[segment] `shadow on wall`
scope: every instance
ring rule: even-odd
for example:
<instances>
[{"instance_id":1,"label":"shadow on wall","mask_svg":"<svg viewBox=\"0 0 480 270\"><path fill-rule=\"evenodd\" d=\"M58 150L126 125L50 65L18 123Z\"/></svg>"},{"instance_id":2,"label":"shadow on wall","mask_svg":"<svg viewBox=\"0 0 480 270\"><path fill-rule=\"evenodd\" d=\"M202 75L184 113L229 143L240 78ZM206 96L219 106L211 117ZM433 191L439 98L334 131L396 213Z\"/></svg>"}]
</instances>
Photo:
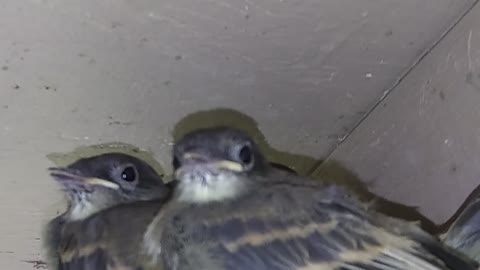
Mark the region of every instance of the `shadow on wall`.
<instances>
[{"instance_id":1,"label":"shadow on wall","mask_svg":"<svg viewBox=\"0 0 480 270\"><path fill-rule=\"evenodd\" d=\"M347 187L350 191L359 196L362 201L370 202L371 208L390 216L413 222L419 222L423 229L431 233L437 233L437 225L420 213L416 207L412 206L408 206L388 200L369 191L368 184L360 180L354 173L342 166L339 162L328 159L315 170L311 176L312 178L329 183L335 183L335 184Z\"/></svg>"}]
</instances>

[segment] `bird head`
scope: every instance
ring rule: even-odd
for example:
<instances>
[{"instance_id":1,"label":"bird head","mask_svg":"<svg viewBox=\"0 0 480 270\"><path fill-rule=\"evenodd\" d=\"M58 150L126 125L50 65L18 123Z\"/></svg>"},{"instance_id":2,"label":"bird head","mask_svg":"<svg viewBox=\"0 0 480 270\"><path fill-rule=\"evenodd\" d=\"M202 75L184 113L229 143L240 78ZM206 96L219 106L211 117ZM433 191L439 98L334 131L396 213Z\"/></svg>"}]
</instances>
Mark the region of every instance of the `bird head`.
<instances>
[{"instance_id":1,"label":"bird head","mask_svg":"<svg viewBox=\"0 0 480 270\"><path fill-rule=\"evenodd\" d=\"M214 128L200 129L187 134L174 146L173 155L173 166L175 170L175 176L179 183L176 189L177 198L182 201L197 203L205 203L215 201L222 201L226 199L233 198L245 191L251 182L251 176L262 173L269 167L252 138L239 130L223 127Z\"/></svg>"},{"instance_id":2,"label":"bird head","mask_svg":"<svg viewBox=\"0 0 480 270\"><path fill-rule=\"evenodd\" d=\"M67 196L69 204L67 215L71 220L76 220L85 218L96 212L119 204L145 200L149 200L166 197L170 190L164 185L161 178L152 167L145 162L132 156L120 153L109 153L92 157L80 159L66 167L61 167L49 168L50 174L59 184Z\"/></svg>"}]
</instances>

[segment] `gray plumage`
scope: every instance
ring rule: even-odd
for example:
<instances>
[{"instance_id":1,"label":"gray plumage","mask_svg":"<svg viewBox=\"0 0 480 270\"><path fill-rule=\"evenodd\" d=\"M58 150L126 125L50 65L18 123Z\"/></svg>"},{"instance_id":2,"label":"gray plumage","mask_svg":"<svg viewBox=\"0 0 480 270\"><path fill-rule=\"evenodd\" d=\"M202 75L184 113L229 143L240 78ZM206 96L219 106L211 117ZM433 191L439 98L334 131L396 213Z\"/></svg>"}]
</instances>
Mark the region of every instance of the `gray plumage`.
<instances>
[{"instance_id":1,"label":"gray plumage","mask_svg":"<svg viewBox=\"0 0 480 270\"><path fill-rule=\"evenodd\" d=\"M195 269L224 270L256 269L269 270L318 269L382 270L431 269L477 269L477 265L458 253L444 246L435 238L411 223L387 217L370 211L343 190L334 186L327 187L313 181L272 169L264 160L253 141L242 132L226 128L212 128L193 132L185 136L174 148L174 165L178 182L172 201L165 205L145 233L142 253L147 255L149 265L156 265L158 269L188 270Z\"/></svg>"},{"instance_id":2,"label":"gray plumage","mask_svg":"<svg viewBox=\"0 0 480 270\"><path fill-rule=\"evenodd\" d=\"M445 234L441 236L443 242L447 245L465 254L476 261L480 263L480 200L478 198L467 205L467 206L461 213Z\"/></svg>"},{"instance_id":3,"label":"gray plumage","mask_svg":"<svg viewBox=\"0 0 480 270\"><path fill-rule=\"evenodd\" d=\"M134 202L157 200L162 200L170 196L170 190L163 182L161 177L145 162L130 155L119 153L109 153L87 158L81 159L64 168L50 168L50 174L59 184L67 198L68 206L64 213L50 221L45 229L44 245L47 251L47 255L50 267L58 270L75 269L103 269L99 265L107 266L110 262L104 259L102 252L75 252L83 249L87 249L94 245L102 245L101 230L92 229L80 233L84 221L109 208ZM74 235L83 233L89 236L80 241L76 241ZM120 225L128 229L128 225L121 224L122 220L119 220ZM89 268L88 265L95 265L95 268ZM97 238L93 237L93 232ZM68 261L63 260L68 257Z\"/></svg>"},{"instance_id":4,"label":"gray plumage","mask_svg":"<svg viewBox=\"0 0 480 270\"><path fill-rule=\"evenodd\" d=\"M172 198L122 204L103 210L84 219L72 222L61 234L61 256L66 263L64 270L140 270L159 269L188 270L193 269L224 270L249 269L288 270L299 269L375 270L426 269L430 270L477 269L477 265L456 252L448 248L413 224L384 216L371 211L346 192L335 186L328 187L316 182L271 167L248 136L236 130L217 128L194 132L186 136L175 146L173 164L176 170L175 192Z\"/></svg>"},{"instance_id":5,"label":"gray plumage","mask_svg":"<svg viewBox=\"0 0 480 270\"><path fill-rule=\"evenodd\" d=\"M149 225L157 215L165 202L165 199L146 201L140 201L119 205L106 209L91 216L83 220L71 222L61 230L59 245L60 270L134 270L163 269L155 265L151 268L146 268L149 257L143 255L143 236Z\"/></svg>"}]
</instances>

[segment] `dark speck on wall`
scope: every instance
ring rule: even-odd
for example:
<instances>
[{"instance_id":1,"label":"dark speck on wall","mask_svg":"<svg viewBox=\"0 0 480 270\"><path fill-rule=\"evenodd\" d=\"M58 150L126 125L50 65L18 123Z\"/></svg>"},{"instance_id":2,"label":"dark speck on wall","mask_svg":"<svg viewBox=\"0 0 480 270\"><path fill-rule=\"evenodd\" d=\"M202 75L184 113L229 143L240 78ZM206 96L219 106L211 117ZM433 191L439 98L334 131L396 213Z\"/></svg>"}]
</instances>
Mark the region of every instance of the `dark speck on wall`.
<instances>
[{"instance_id":1,"label":"dark speck on wall","mask_svg":"<svg viewBox=\"0 0 480 270\"><path fill-rule=\"evenodd\" d=\"M11 87L16 90L20 89L20 86L17 84L15 84Z\"/></svg>"},{"instance_id":2,"label":"dark speck on wall","mask_svg":"<svg viewBox=\"0 0 480 270\"><path fill-rule=\"evenodd\" d=\"M8 109L10 107L7 105L3 105L2 108L4 109Z\"/></svg>"},{"instance_id":3,"label":"dark speck on wall","mask_svg":"<svg viewBox=\"0 0 480 270\"><path fill-rule=\"evenodd\" d=\"M111 28L114 29L119 27L123 25L122 24L118 22L114 22L111 24Z\"/></svg>"},{"instance_id":4,"label":"dark speck on wall","mask_svg":"<svg viewBox=\"0 0 480 270\"><path fill-rule=\"evenodd\" d=\"M468 72L465 77L465 79L466 83L472 86L478 91L480 91L480 87L475 77L476 77L474 73L472 72Z\"/></svg>"},{"instance_id":5,"label":"dark speck on wall","mask_svg":"<svg viewBox=\"0 0 480 270\"><path fill-rule=\"evenodd\" d=\"M126 122L116 121L112 121L108 123L109 126L114 125L129 126L133 124L132 122Z\"/></svg>"},{"instance_id":6,"label":"dark speck on wall","mask_svg":"<svg viewBox=\"0 0 480 270\"><path fill-rule=\"evenodd\" d=\"M455 173L457 170L457 165L456 164L452 164L450 167L450 171L451 173Z\"/></svg>"},{"instance_id":7,"label":"dark speck on wall","mask_svg":"<svg viewBox=\"0 0 480 270\"><path fill-rule=\"evenodd\" d=\"M2 70L5 71L6 71L10 68L7 66L2 66Z\"/></svg>"},{"instance_id":8,"label":"dark speck on wall","mask_svg":"<svg viewBox=\"0 0 480 270\"><path fill-rule=\"evenodd\" d=\"M466 76L466 79L465 79L468 84L472 84L473 82L473 74L472 72L468 72Z\"/></svg>"},{"instance_id":9,"label":"dark speck on wall","mask_svg":"<svg viewBox=\"0 0 480 270\"><path fill-rule=\"evenodd\" d=\"M24 260L23 262L32 264L34 269L47 269L47 263L43 261L39 260Z\"/></svg>"},{"instance_id":10,"label":"dark speck on wall","mask_svg":"<svg viewBox=\"0 0 480 270\"><path fill-rule=\"evenodd\" d=\"M393 31L392 30L388 30L387 32L386 30L385 36L392 36L393 35Z\"/></svg>"},{"instance_id":11,"label":"dark speck on wall","mask_svg":"<svg viewBox=\"0 0 480 270\"><path fill-rule=\"evenodd\" d=\"M179 61L179 60L183 59L183 56L181 55L176 55L175 58L175 60Z\"/></svg>"},{"instance_id":12,"label":"dark speck on wall","mask_svg":"<svg viewBox=\"0 0 480 270\"><path fill-rule=\"evenodd\" d=\"M133 124L133 122L124 122L116 120L115 121L113 116L108 116L108 118L110 121L108 123L109 126L116 125L125 126L129 126Z\"/></svg>"},{"instance_id":13,"label":"dark speck on wall","mask_svg":"<svg viewBox=\"0 0 480 270\"><path fill-rule=\"evenodd\" d=\"M44 89L48 91L52 91L56 92L57 90L57 88L55 87L50 86L46 85L45 84Z\"/></svg>"},{"instance_id":14,"label":"dark speck on wall","mask_svg":"<svg viewBox=\"0 0 480 270\"><path fill-rule=\"evenodd\" d=\"M171 80L167 80L163 83L166 87L167 86L171 85L172 81L171 83Z\"/></svg>"},{"instance_id":15,"label":"dark speck on wall","mask_svg":"<svg viewBox=\"0 0 480 270\"><path fill-rule=\"evenodd\" d=\"M250 17L251 16L247 14L246 16L245 14L245 18L247 21Z\"/></svg>"},{"instance_id":16,"label":"dark speck on wall","mask_svg":"<svg viewBox=\"0 0 480 270\"><path fill-rule=\"evenodd\" d=\"M445 95L443 91L440 91L439 94L441 100L445 100Z\"/></svg>"}]
</instances>

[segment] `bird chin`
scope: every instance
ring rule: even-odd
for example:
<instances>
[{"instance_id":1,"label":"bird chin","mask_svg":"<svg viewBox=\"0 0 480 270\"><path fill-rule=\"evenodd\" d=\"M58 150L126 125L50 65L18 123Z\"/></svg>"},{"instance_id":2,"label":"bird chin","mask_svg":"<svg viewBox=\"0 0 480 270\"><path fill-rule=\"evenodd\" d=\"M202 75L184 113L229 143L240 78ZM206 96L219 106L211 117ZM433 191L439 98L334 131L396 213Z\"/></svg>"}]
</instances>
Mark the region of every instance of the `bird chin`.
<instances>
[{"instance_id":1,"label":"bird chin","mask_svg":"<svg viewBox=\"0 0 480 270\"><path fill-rule=\"evenodd\" d=\"M71 187L65 187L64 186L63 191L66 195L68 199L72 204L83 203L84 201L88 201L88 197L93 193L93 190L82 188L77 188L73 187L69 186Z\"/></svg>"},{"instance_id":2,"label":"bird chin","mask_svg":"<svg viewBox=\"0 0 480 270\"><path fill-rule=\"evenodd\" d=\"M196 171L188 172L181 176L177 192L178 196L178 200L191 203L200 203L198 204L227 200L236 197L241 194L244 189L244 183L239 177L232 173L222 172L203 171L201 172L197 170Z\"/></svg>"}]
</instances>

